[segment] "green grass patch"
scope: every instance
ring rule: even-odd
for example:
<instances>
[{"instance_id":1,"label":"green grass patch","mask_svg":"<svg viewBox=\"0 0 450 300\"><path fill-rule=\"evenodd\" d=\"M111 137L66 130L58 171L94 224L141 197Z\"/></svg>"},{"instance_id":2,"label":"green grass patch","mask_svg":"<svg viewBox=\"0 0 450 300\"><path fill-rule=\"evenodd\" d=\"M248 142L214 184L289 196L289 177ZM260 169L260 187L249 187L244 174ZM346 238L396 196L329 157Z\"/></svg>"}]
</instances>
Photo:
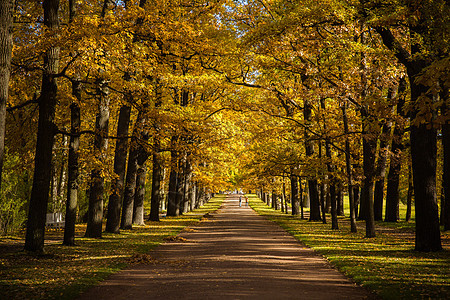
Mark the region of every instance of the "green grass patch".
<instances>
[{"instance_id":1,"label":"green grass patch","mask_svg":"<svg viewBox=\"0 0 450 300\"><path fill-rule=\"evenodd\" d=\"M365 238L364 223L358 220L359 232L355 234L350 232L350 226L347 218L339 218L340 230L331 230L331 224L322 224L322 222L310 222L274 210L267 205L254 195L249 195L250 204L252 208L260 214L277 223L296 238L315 250L326 258L338 269L356 282L368 288L373 291L384 299L448 299L450 292L450 247L448 234L444 235L444 251L432 253L426 253L414 251L414 235L409 225L404 229L400 229L404 224L390 224L389 226L396 230L380 230L375 238Z\"/></svg>"},{"instance_id":2,"label":"green grass patch","mask_svg":"<svg viewBox=\"0 0 450 300\"><path fill-rule=\"evenodd\" d=\"M103 239L92 239L83 237L85 225L77 225L76 247L62 246L62 230L47 231L46 236L45 255L37 256L22 251L24 241L22 236L4 238L0 238L0 299L72 299L90 287L130 264L137 263L140 254L146 254L164 241L167 237L177 235L186 227L201 221L204 214L212 212L218 209L225 197L224 195L217 195L201 208L178 217L162 217L160 222L151 222L147 221L145 226L135 226L133 230L122 230L120 234L103 233Z\"/></svg>"}]
</instances>

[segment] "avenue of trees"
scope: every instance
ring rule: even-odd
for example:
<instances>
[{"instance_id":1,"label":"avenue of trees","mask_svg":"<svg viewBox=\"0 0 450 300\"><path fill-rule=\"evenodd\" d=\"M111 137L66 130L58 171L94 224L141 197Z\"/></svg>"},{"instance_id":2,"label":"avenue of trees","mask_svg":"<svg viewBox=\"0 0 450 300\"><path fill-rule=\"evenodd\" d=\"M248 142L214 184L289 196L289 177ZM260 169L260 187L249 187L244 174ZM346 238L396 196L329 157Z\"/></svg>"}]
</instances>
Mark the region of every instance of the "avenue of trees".
<instances>
[{"instance_id":1,"label":"avenue of trees","mask_svg":"<svg viewBox=\"0 0 450 300\"><path fill-rule=\"evenodd\" d=\"M152 1L0 0L0 229L4 235L23 225L26 229L25 250L43 252L46 215L49 211L65 214L64 245L75 244L75 223L87 222L86 237L101 238L104 224L107 232L116 233L149 220L158 221L161 209L169 216L183 214L207 201L212 192L240 186L259 193L264 200L273 199L273 207L301 215L306 204L310 207L309 220L327 222L325 212L331 212L331 227L338 230L337 216L343 214L344 194L348 196L352 232L356 231L356 219L366 220L366 237L375 237L375 220L399 221L399 202L415 205L416 251L437 251L441 249L440 224L450 230L449 141L449 69L450 2L444 0L406 1L335 0L298 1L276 0Z\"/></svg>"}]
</instances>

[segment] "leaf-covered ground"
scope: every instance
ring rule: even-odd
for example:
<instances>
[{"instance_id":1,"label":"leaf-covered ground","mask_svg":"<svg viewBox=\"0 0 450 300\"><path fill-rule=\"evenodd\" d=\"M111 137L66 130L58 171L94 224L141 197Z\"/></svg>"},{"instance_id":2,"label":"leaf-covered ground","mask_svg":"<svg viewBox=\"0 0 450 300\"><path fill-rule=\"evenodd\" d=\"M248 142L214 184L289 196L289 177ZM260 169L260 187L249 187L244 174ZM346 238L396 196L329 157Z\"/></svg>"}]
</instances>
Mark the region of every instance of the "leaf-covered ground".
<instances>
[{"instance_id":1,"label":"leaf-covered ground","mask_svg":"<svg viewBox=\"0 0 450 300\"><path fill-rule=\"evenodd\" d=\"M449 233L442 233L444 251L433 253L427 253L414 251L414 233L408 228L397 228L391 223L389 228L377 225L377 237L369 239L364 237L365 233L364 222L358 222L358 234L351 233L348 219L344 218L339 219L340 230L331 230L331 224L322 224L322 222L311 222L275 211L257 198L250 196L250 205L260 214L279 224L296 238L326 257L331 263L353 280L374 291L384 299L448 299L450 295L450 238Z\"/></svg>"},{"instance_id":2,"label":"leaf-covered ground","mask_svg":"<svg viewBox=\"0 0 450 300\"><path fill-rule=\"evenodd\" d=\"M215 211L219 208L224 198L219 195L201 208L179 217L173 217L161 218L161 222L146 222L146 226L135 226L133 230L122 230L120 234L112 234L104 233L102 239L83 238L85 230L85 225L76 225L77 233L76 246L71 247L61 246L63 234L63 230L47 230L46 235L45 255L37 256L22 251L24 242L23 237L16 237L0 238L0 299L71 299L84 290L111 274L133 263L145 262L148 258L146 253L167 239L177 234L188 226L200 221L205 214Z\"/></svg>"}]
</instances>

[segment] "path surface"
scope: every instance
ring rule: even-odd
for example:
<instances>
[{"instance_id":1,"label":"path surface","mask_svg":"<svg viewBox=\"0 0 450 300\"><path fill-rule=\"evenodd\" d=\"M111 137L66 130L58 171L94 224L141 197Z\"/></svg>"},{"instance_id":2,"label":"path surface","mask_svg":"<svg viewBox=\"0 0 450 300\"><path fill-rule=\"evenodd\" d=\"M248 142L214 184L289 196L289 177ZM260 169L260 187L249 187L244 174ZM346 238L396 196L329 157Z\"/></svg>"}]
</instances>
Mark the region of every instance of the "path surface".
<instances>
[{"instance_id":1,"label":"path surface","mask_svg":"<svg viewBox=\"0 0 450 300\"><path fill-rule=\"evenodd\" d=\"M80 299L266 299L374 299L366 290L352 283L343 275L330 267L326 260L317 255L310 249L303 246L277 225L256 214L253 210L247 207L239 207L237 198L229 197L224 202L223 206L207 221L181 234L181 238L177 241L165 243L150 253L155 260L145 265L135 265L114 275L107 280L83 294Z\"/></svg>"}]
</instances>

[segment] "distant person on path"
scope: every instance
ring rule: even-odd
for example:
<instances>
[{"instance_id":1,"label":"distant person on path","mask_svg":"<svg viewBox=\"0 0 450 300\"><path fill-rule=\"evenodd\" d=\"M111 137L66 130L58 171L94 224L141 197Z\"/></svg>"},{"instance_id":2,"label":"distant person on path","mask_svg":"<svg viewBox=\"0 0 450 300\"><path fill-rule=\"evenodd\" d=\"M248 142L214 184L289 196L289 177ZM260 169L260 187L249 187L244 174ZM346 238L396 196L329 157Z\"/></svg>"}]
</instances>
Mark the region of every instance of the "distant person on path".
<instances>
[{"instance_id":1,"label":"distant person on path","mask_svg":"<svg viewBox=\"0 0 450 300\"><path fill-rule=\"evenodd\" d=\"M239 207L241 207L242 203L242 197L240 194L239 199Z\"/></svg>"},{"instance_id":2,"label":"distant person on path","mask_svg":"<svg viewBox=\"0 0 450 300\"><path fill-rule=\"evenodd\" d=\"M243 196L245 197L246 205L248 208L248 197L247 196Z\"/></svg>"}]
</instances>

